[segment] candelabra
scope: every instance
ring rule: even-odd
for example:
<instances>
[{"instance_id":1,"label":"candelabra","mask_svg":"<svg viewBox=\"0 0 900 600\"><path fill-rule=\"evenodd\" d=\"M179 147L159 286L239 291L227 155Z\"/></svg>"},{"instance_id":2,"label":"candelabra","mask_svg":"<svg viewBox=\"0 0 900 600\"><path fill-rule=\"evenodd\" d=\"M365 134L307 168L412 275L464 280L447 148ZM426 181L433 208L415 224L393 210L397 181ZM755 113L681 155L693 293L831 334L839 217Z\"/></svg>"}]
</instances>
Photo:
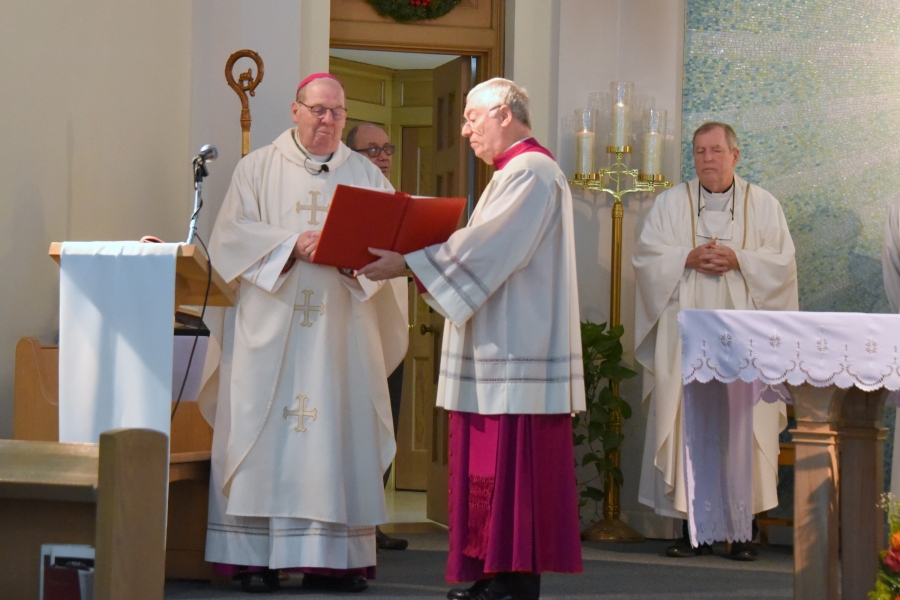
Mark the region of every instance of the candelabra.
<instances>
[{"instance_id":1,"label":"candelabra","mask_svg":"<svg viewBox=\"0 0 900 600\"><path fill-rule=\"evenodd\" d=\"M663 141L665 137L666 110L646 109L643 115L643 157L641 169L628 169L622 158L633 151L630 145L630 105L632 84L628 82L614 82L610 85L613 99L611 111L612 124L606 153L615 155L615 161L609 168L591 172L589 165L593 165L593 149L585 140L594 140L597 119L583 110L576 111L576 161L578 171L568 183L586 189L610 194L613 198L611 247L609 328L620 325L622 236L622 222L624 214L622 199L626 194L637 192L652 192L658 188L673 187L661 173ZM583 531L582 538L593 541L642 541L644 537L620 520L620 490L611 470L607 474L603 514L604 518ZM615 435L620 435L623 421L620 411L614 411L611 420ZM615 468L620 467L620 454L617 448L606 456ZM611 382L609 388L618 397L618 383ZM624 186L630 178L632 185L625 190ZM591 153L590 160L584 155Z\"/></svg>"}]
</instances>

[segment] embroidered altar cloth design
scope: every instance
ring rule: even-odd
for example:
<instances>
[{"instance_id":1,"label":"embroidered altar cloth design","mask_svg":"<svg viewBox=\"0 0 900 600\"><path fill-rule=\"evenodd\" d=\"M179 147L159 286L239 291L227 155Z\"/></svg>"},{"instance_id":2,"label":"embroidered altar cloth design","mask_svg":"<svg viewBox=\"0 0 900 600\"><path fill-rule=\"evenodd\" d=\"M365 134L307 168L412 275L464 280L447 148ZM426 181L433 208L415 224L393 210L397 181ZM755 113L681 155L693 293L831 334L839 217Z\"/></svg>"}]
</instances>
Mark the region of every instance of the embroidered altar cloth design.
<instances>
[{"instance_id":1,"label":"embroidered altar cloth design","mask_svg":"<svg viewBox=\"0 0 900 600\"><path fill-rule=\"evenodd\" d=\"M718 381L728 383L739 380L747 382L758 380L770 385L785 383L796 385L807 383L820 387L834 385L843 389L854 386L868 392L884 387L892 391L900 390L900 315L886 314L791 312L781 311L699 310L682 310L678 315L682 344L682 371L684 383Z\"/></svg>"}]
</instances>

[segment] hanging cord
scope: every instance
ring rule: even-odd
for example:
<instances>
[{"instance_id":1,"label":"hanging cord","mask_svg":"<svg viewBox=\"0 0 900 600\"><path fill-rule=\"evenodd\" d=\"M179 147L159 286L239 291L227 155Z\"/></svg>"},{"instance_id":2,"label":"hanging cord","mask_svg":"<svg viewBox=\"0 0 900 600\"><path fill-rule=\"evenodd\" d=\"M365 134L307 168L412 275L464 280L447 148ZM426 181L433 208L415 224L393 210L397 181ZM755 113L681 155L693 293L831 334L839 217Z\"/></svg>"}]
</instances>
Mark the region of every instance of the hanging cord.
<instances>
[{"instance_id":1,"label":"hanging cord","mask_svg":"<svg viewBox=\"0 0 900 600\"><path fill-rule=\"evenodd\" d=\"M195 238L200 242L206 254L208 269L208 276L206 290L199 320L195 328L194 340L192 346L184 377L180 388L179 393L172 411L170 422L174 420L177 409L180 404L189 374L196 347L203 327L203 320L207 306L211 285L212 267L208 249L200 236L195 234Z\"/></svg>"}]
</instances>

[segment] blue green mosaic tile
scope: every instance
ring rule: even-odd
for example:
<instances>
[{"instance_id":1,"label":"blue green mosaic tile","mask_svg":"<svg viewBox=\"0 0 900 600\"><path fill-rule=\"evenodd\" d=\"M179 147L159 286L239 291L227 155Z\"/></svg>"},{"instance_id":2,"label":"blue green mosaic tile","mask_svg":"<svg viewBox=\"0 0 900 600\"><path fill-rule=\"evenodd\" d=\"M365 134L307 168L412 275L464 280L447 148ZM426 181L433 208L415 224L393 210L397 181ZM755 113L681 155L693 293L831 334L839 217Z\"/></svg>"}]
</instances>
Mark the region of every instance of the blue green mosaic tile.
<instances>
[{"instance_id":1,"label":"blue green mosaic tile","mask_svg":"<svg viewBox=\"0 0 900 600\"><path fill-rule=\"evenodd\" d=\"M801 309L805 310L877 312L889 311L880 276L880 250L887 208L900 194L900 3L896 0L687 0L683 105L683 179L694 177L690 142L694 129L708 119L729 122L738 133L742 153L738 174L772 192L781 201L797 247Z\"/></svg>"},{"instance_id":2,"label":"blue green mosaic tile","mask_svg":"<svg viewBox=\"0 0 900 600\"><path fill-rule=\"evenodd\" d=\"M737 173L771 192L781 201L796 246L801 311L890 312L883 288L880 257L885 221L890 205L900 197L900 2L893 0L686 0L685 63L683 89L682 180L694 177L691 141L694 130L706 120L729 122L738 134L741 156ZM886 443L885 469L889 474L893 431ZM894 410L889 409L884 422L893 430Z\"/></svg>"}]
</instances>

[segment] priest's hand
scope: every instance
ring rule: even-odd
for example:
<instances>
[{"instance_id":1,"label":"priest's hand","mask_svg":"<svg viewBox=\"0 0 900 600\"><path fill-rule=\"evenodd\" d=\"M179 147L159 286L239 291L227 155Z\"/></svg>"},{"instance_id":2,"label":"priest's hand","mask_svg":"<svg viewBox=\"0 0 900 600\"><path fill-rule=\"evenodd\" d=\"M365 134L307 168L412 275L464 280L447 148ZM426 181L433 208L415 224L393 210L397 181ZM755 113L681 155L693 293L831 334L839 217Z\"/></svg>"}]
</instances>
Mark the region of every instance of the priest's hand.
<instances>
[{"instance_id":1,"label":"priest's hand","mask_svg":"<svg viewBox=\"0 0 900 600\"><path fill-rule=\"evenodd\" d=\"M318 230L314 231L307 231L300 234L296 241L292 256L305 262L311 262L314 253L318 244L321 231Z\"/></svg>"},{"instance_id":2,"label":"priest's hand","mask_svg":"<svg viewBox=\"0 0 900 600\"><path fill-rule=\"evenodd\" d=\"M735 252L730 247L718 245L716 239L706 244L697 247L690 251L685 262L685 268L694 269L703 274L720 276L731 270L740 269Z\"/></svg>"},{"instance_id":3,"label":"priest's hand","mask_svg":"<svg viewBox=\"0 0 900 600\"><path fill-rule=\"evenodd\" d=\"M403 255L395 252L372 248L367 249L371 254L381 257L377 260L367 265L356 272L356 276L365 275L370 281L379 281L404 276L406 272L406 263Z\"/></svg>"}]
</instances>

